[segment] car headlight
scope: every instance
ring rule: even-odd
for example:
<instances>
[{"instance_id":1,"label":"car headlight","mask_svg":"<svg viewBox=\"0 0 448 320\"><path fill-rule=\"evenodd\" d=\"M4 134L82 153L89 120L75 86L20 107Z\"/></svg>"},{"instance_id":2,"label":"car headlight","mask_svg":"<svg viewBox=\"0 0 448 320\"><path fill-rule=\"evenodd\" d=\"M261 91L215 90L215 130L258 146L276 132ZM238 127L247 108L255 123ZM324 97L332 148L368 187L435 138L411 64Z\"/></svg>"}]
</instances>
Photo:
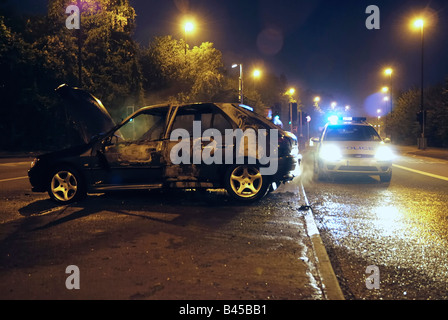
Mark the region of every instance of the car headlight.
<instances>
[{"instance_id":1,"label":"car headlight","mask_svg":"<svg viewBox=\"0 0 448 320\"><path fill-rule=\"evenodd\" d=\"M324 160L329 161L338 161L342 158L342 154L340 148L335 145L323 145L319 153L319 157Z\"/></svg>"},{"instance_id":2,"label":"car headlight","mask_svg":"<svg viewBox=\"0 0 448 320\"><path fill-rule=\"evenodd\" d=\"M379 161L392 161L395 157L395 155L391 148L387 146L380 146L377 150L375 156L375 158Z\"/></svg>"}]
</instances>

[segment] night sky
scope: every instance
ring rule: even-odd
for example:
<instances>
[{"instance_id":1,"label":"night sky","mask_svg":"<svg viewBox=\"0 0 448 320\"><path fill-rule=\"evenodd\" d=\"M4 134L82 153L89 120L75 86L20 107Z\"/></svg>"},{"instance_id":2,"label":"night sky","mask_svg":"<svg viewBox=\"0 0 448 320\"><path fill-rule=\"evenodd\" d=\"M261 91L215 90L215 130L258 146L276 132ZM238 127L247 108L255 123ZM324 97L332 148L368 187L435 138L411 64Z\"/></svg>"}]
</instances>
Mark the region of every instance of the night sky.
<instances>
[{"instance_id":1,"label":"night sky","mask_svg":"<svg viewBox=\"0 0 448 320\"><path fill-rule=\"evenodd\" d=\"M420 87L420 72L421 50L420 32L411 29L410 20L424 10L431 13L431 26L425 29L425 85L443 83L448 75L448 1L396 0L379 1L351 0L270 0L252 1L230 0L130 0L137 13L137 29L134 37L145 46L155 36L170 34L177 38L183 38L181 24L184 16L194 17L197 29L188 39L189 45L198 45L202 42L209 41L222 51L226 65L231 70L231 63L243 63L247 73L256 66L279 75L284 74L291 85L320 94L332 95L340 105L350 105L363 114L366 99L380 90L381 86L388 85L388 78L383 75L384 68L390 66L394 69L393 88L405 90L413 86ZM368 30L365 25L368 15L365 11L369 5L377 5L381 12L381 30ZM20 6L36 11L45 6L45 0L24 0Z\"/></svg>"}]
</instances>

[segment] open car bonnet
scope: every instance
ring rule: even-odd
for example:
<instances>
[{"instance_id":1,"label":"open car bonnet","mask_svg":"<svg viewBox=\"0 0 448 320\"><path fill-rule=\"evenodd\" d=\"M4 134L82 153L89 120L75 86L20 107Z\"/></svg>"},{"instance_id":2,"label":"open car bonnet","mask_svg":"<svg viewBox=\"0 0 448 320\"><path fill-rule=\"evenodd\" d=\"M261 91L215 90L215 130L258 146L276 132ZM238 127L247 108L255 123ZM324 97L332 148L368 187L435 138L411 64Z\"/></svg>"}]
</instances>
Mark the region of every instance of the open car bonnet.
<instances>
[{"instance_id":1,"label":"open car bonnet","mask_svg":"<svg viewBox=\"0 0 448 320\"><path fill-rule=\"evenodd\" d=\"M114 128L115 124L112 118L100 100L95 97L91 94L81 89L69 87L68 85L63 84L56 89L56 91L62 99L70 117L76 124L76 126L84 142L89 143L92 138L97 135L108 132Z\"/></svg>"}]
</instances>

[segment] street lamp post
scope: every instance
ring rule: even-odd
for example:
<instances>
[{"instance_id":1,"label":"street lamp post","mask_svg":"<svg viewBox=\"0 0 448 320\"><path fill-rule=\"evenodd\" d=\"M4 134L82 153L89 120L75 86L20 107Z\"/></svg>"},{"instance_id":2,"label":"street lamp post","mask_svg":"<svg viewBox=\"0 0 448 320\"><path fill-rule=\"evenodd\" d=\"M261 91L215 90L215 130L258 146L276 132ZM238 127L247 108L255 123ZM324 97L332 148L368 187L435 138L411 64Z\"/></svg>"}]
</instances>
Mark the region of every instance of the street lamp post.
<instances>
[{"instance_id":1,"label":"street lamp post","mask_svg":"<svg viewBox=\"0 0 448 320\"><path fill-rule=\"evenodd\" d=\"M244 102L244 94L243 77L243 64L239 63L241 64L234 64L233 63L232 68L235 68L239 66L240 70L239 81L239 100L242 105Z\"/></svg>"},{"instance_id":2,"label":"street lamp post","mask_svg":"<svg viewBox=\"0 0 448 320\"><path fill-rule=\"evenodd\" d=\"M378 133L381 137L381 125L380 123L381 115L380 115L382 111L381 109L377 109L377 123L378 129Z\"/></svg>"},{"instance_id":3,"label":"street lamp post","mask_svg":"<svg viewBox=\"0 0 448 320\"><path fill-rule=\"evenodd\" d=\"M426 149L427 142L425 135L425 130L426 122L424 102L424 24L425 24L423 19L419 19L414 22L414 26L417 28L420 28L421 34L421 93L420 108L422 116L422 128L421 137L418 141L418 148L421 149Z\"/></svg>"},{"instance_id":4,"label":"street lamp post","mask_svg":"<svg viewBox=\"0 0 448 320\"><path fill-rule=\"evenodd\" d=\"M186 57L187 51L187 36L188 32L189 32L193 31L194 27L193 23L191 22L186 22L184 26L184 36L185 48L184 46L185 55Z\"/></svg>"},{"instance_id":5,"label":"street lamp post","mask_svg":"<svg viewBox=\"0 0 448 320\"><path fill-rule=\"evenodd\" d=\"M387 68L385 71L385 73L388 77L389 75L389 80L390 88L388 89L389 93L390 103L390 113L392 113L393 109L392 89L392 76L393 70L391 68Z\"/></svg>"},{"instance_id":6,"label":"street lamp post","mask_svg":"<svg viewBox=\"0 0 448 320\"><path fill-rule=\"evenodd\" d=\"M77 5L79 9L79 29L77 30L78 38L78 85L81 89L82 85L82 46L81 19L81 13L82 9L81 5L81 0L77 0Z\"/></svg>"},{"instance_id":7,"label":"street lamp post","mask_svg":"<svg viewBox=\"0 0 448 320\"><path fill-rule=\"evenodd\" d=\"M253 73L254 87L254 89L255 91L257 86L256 85L257 78L258 80L261 75L261 71L259 69L255 69Z\"/></svg>"}]
</instances>

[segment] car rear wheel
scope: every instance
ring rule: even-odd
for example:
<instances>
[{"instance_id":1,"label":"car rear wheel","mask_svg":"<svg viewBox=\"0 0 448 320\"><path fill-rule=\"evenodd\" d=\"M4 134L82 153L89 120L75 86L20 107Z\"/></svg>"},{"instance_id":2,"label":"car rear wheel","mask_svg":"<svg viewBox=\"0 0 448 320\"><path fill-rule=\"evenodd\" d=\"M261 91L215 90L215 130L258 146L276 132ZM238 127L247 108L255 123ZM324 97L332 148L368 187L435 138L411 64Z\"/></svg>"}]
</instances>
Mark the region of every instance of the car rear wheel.
<instances>
[{"instance_id":1,"label":"car rear wheel","mask_svg":"<svg viewBox=\"0 0 448 320\"><path fill-rule=\"evenodd\" d=\"M80 199L86 195L85 187L81 177L76 170L66 167L62 167L53 171L50 180L48 188L48 193L51 198L55 201L61 203L70 203L76 201Z\"/></svg>"},{"instance_id":2,"label":"car rear wheel","mask_svg":"<svg viewBox=\"0 0 448 320\"><path fill-rule=\"evenodd\" d=\"M227 170L226 177L226 191L235 199L245 202L252 202L260 199L266 195L270 184L267 177L261 174L259 166L255 165L245 165L239 165L233 166Z\"/></svg>"}]
</instances>

